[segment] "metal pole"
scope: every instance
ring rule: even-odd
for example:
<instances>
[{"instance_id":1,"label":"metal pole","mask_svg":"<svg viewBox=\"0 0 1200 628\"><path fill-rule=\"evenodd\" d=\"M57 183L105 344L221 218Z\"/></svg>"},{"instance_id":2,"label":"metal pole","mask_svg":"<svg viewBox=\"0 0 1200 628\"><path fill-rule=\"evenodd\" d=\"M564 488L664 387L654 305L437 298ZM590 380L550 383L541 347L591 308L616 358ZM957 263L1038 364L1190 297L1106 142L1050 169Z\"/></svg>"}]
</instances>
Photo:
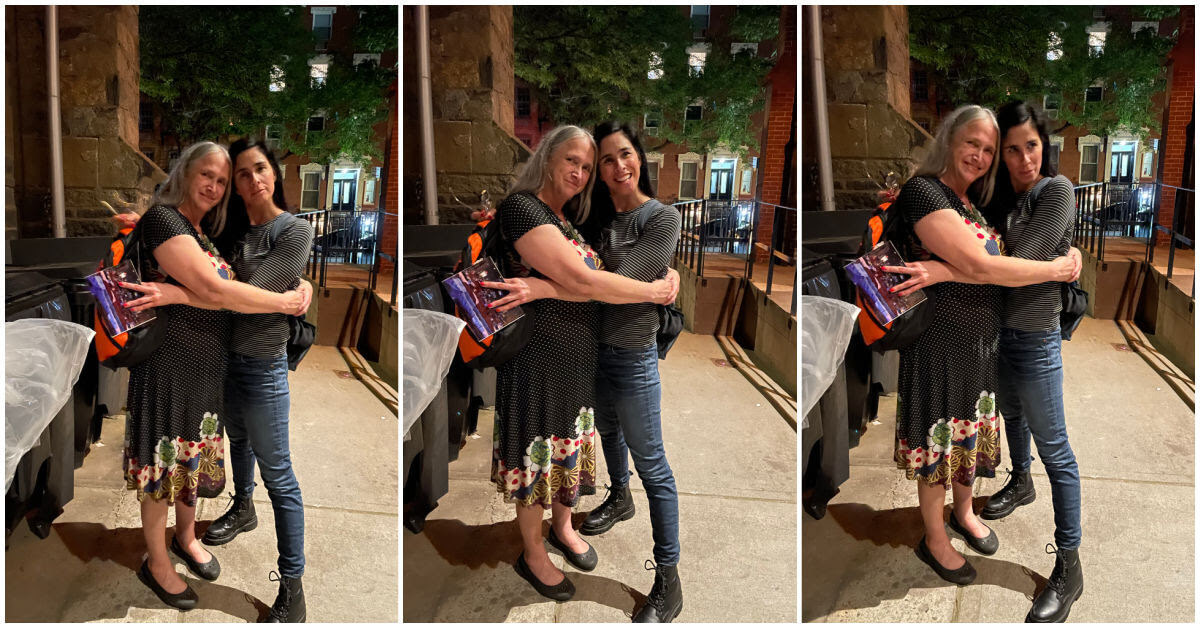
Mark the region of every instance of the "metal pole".
<instances>
[{"instance_id":1,"label":"metal pole","mask_svg":"<svg viewBox=\"0 0 1200 628\"><path fill-rule=\"evenodd\" d=\"M53 237L62 239L66 237L62 140L60 88L59 81L57 7L52 5L46 7L46 35L48 110L50 126L51 190L52 206L52 223Z\"/></svg>"},{"instance_id":2,"label":"metal pole","mask_svg":"<svg viewBox=\"0 0 1200 628\"><path fill-rule=\"evenodd\" d=\"M820 5L810 5L805 7L810 34L808 39L811 63L810 68L815 120L817 129L816 135L820 190L820 210L831 211L835 209L834 204L831 146L829 135L829 120L825 84L823 47Z\"/></svg>"},{"instance_id":3,"label":"metal pole","mask_svg":"<svg viewBox=\"0 0 1200 628\"><path fill-rule=\"evenodd\" d=\"M438 225L438 196L433 138L432 97L432 83L431 79L428 16L428 6L417 6L417 11L419 91L420 128L422 147L422 175L424 182L424 203L425 225Z\"/></svg>"}]
</instances>

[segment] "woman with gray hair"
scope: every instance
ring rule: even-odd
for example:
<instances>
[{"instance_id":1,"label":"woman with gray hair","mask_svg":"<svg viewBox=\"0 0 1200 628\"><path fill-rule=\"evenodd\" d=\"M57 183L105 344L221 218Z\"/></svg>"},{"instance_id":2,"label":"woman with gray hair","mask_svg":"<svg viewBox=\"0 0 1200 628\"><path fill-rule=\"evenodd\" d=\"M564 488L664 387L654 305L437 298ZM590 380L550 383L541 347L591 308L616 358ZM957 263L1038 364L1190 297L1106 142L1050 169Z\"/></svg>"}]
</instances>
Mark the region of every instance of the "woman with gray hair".
<instances>
[{"instance_id":1,"label":"woman with gray hair","mask_svg":"<svg viewBox=\"0 0 1200 628\"><path fill-rule=\"evenodd\" d=\"M907 230L906 242L900 243L905 259L917 262L912 269L888 267L884 269L917 275L939 266L919 264L934 259L958 268L961 278L925 288L933 298L934 315L929 327L917 340L900 351L900 375L894 460L908 478L917 480L918 499L925 530L915 553L942 578L962 586L975 580L975 569L951 546L943 518L945 491L952 488L954 499L949 525L975 550L988 556L999 549L998 537L974 515L971 488L976 477L993 477L1001 454L996 406L998 341L1003 304L1002 287L1071 279L1078 273L1078 260L1066 255L1046 263L1004 256L1000 233L984 219L974 202L987 203L992 195L997 166L998 126L992 111L973 105L956 108L941 124L929 154L900 192L896 204Z\"/></svg>"},{"instance_id":2,"label":"woman with gray hair","mask_svg":"<svg viewBox=\"0 0 1200 628\"><path fill-rule=\"evenodd\" d=\"M499 367L493 445L492 479L508 501L514 503L524 549L513 567L540 595L561 601L572 598L574 586L551 561L543 543L542 522L546 507L552 511L549 540L575 568L590 572L597 564L596 552L574 530L570 516L582 488L594 486L595 466L594 385L596 376L598 300L611 303L672 302L679 285L675 277L645 283L604 271L602 261L574 226L587 219L594 176L596 147L591 135L577 126L561 126L545 135L497 211L507 252L500 265L509 284L530 292L522 299L525 315L534 318L532 339L517 355Z\"/></svg>"},{"instance_id":3,"label":"woman with gray hair","mask_svg":"<svg viewBox=\"0 0 1200 628\"><path fill-rule=\"evenodd\" d=\"M138 578L166 604L186 611L196 606L196 593L175 571L167 552L166 527L169 506L176 507L176 529L169 546L197 577L215 581L220 572L219 562L197 541L194 524L197 498L219 496L225 482L221 420L230 328L230 310L248 313L303 313L309 298L299 290L276 294L235 280L233 271L208 238L224 229L231 165L230 157L225 148L210 141L187 147L137 226L142 255L140 272L143 280L182 286L221 309L204 309L180 304L164 305L155 310L169 322L164 341L146 360L130 368L123 470L128 488L137 492L148 556L139 569Z\"/></svg>"}]
</instances>

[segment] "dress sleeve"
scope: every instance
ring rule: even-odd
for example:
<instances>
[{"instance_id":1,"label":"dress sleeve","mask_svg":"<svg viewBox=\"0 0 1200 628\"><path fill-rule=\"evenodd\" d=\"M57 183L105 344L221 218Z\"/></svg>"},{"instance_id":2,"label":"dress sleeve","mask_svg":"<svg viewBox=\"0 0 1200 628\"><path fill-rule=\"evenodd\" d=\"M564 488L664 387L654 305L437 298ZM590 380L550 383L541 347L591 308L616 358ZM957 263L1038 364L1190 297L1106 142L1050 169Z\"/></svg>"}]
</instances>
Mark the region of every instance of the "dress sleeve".
<instances>
[{"instance_id":1,"label":"dress sleeve","mask_svg":"<svg viewBox=\"0 0 1200 628\"><path fill-rule=\"evenodd\" d=\"M149 253L168 240L179 235L192 235L193 231L179 212L166 206L156 205L147 211L139 221L142 232L141 239L146 248L146 252Z\"/></svg>"},{"instance_id":2,"label":"dress sleeve","mask_svg":"<svg viewBox=\"0 0 1200 628\"><path fill-rule=\"evenodd\" d=\"M497 215L501 222L501 230L505 240L511 243L515 243L529 231L538 226L545 224L553 224L553 217L543 208L538 200L526 193L511 194L501 202L497 209Z\"/></svg>"},{"instance_id":3,"label":"dress sleeve","mask_svg":"<svg viewBox=\"0 0 1200 628\"><path fill-rule=\"evenodd\" d=\"M284 292L296 285L298 279L303 273L313 239L313 229L309 223L300 219L294 219L292 224L282 231L267 255L249 277L243 279L250 285L276 292Z\"/></svg>"},{"instance_id":4,"label":"dress sleeve","mask_svg":"<svg viewBox=\"0 0 1200 628\"><path fill-rule=\"evenodd\" d=\"M896 202L904 221L910 225L914 225L921 219L932 212L942 209L953 209L953 205L941 190L931 181L922 177L914 177L903 186Z\"/></svg>"}]
</instances>

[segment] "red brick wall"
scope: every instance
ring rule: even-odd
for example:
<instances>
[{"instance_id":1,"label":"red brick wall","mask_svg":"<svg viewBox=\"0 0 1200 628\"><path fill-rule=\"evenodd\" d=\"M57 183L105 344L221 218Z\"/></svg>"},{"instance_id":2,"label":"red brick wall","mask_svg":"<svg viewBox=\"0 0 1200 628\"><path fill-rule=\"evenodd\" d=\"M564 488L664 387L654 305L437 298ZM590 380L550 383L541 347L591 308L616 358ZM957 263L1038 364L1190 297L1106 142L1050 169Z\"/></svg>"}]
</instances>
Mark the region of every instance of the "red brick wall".
<instances>
[{"instance_id":1,"label":"red brick wall","mask_svg":"<svg viewBox=\"0 0 1200 628\"><path fill-rule=\"evenodd\" d=\"M1173 186L1180 186L1183 180L1183 166L1185 157L1186 127L1193 116L1195 82L1194 77L1195 54L1194 39L1194 6L1181 7L1178 43L1170 54L1172 65L1170 78L1167 120L1164 126L1165 148L1162 154L1162 183ZM1174 217L1175 190L1163 187L1158 215L1158 224L1171 225ZM1158 241L1164 240L1160 235Z\"/></svg>"},{"instance_id":2,"label":"red brick wall","mask_svg":"<svg viewBox=\"0 0 1200 628\"><path fill-rule=\"evenodd\" d=\"M796 86L796 6L782 8L780 26L780 38L783 44L779 59L768 77L769 89L767 115L766 138L763 149L763 158L760 163L761 189L761 200L766 203L780 204L784 177L789 175L784 170L784 149L791 135L794 124L793 116ZM756 234L756 242L770 243L775 208L764 206L760 210L759 223ZM770 253L760 248L756 253L757 261L765 261Z\"/></svg>"},{"instance_id":3,"label":"red brick wall","mask_svg":"<svg viewBox=\"0 0 1200 628\"><path fill-rule=\"evenodd\" d=\"M391 114L389 118L384 159L384 171L383 180L376 184L386 187L381 191L383 201L381 208L386 212L381 234L380 252L394 257L398 251L399 221L398 126L398 113L397 82L393 82L389 92L389 100L391 104ZM394 264L386 259L381 259L381 273L395 272Z\"/></svg>"}]
</instances>

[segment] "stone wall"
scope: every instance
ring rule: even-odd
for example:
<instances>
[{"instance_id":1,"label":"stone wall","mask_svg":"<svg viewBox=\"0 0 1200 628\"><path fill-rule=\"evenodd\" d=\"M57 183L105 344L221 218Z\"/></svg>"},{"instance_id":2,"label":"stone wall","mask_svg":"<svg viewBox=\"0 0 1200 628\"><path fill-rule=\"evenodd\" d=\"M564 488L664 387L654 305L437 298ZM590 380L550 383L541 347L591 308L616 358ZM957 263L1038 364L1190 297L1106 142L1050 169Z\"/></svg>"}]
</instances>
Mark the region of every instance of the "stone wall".
<instances>
[{"instance_id":1,"label":"stone wall","mask_svg":"<svg viewBox=\"0 0 1200 628\"><path fill-rule=\"evenodd\" d=\"M134 148L138 143L139 69L137 7L65 6L58 8L59 82L62 129L63 171L68 236L112 234L108 211L99 204L103 199L119 209L122 201L144 210L157 183L165 179L165 173ZM50 162L45 52L45 7L7 7L6 104L9 138L6 142L6 214L18 230L6 230L6 237L45 237L51 235Z\"/></svg>"},{"instance_id":2,"label":"stone wall","mask_svg":"<svg viewBox=\"0 0 1200 628\"><path fill-rule=\"evenodd\" d=\"M835 201L836 209L865 209L877 204L875 192L879 190L888 172L893 170L905 178L910 175L931 136L910 119L908 32L907 9L901 6L827 6L821 8L826 85L829 114Z\"/></svg>"},{"instance_id":3,"label":"stone wall","mask_svg":"<svg viewBox=\"0 0 1200 628\"><path fill-rule=\"evenodd\" d=\"M513 20L511 7L486 6L430 7L429 11L431 79L438 203L441 223L468 222L471 207L463 207L455 198L470 206L477 204L481 190L487 189L496 203L515 178L518 166L530 155L528 148L514 136ZM404 57L405 139L405 185L404 214L406 223L424 223L422 211L421 159L418 73L414 7L404 7L405 53Z\"/></svg>"}]
</instances>

